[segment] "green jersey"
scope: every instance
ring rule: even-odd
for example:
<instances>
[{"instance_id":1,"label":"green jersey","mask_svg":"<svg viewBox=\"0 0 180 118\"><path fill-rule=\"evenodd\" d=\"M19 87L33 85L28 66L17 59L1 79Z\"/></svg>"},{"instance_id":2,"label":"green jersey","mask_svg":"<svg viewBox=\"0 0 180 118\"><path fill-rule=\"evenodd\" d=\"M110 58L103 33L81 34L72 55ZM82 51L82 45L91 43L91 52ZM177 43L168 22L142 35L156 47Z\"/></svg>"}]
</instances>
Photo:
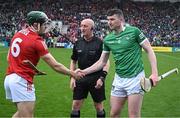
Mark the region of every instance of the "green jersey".
<instances>
[{"instance_id":1,"label":"green jersey","mask_svg":"<svg viewBox=\"0 0 180 118\"><path fill-rule=\"evenodd\" d=\"M141 72L144 68L142 60L142 49L141 45L144 41L146 38L144 34L137 28L132 26L126 26L123 31L118 34L116 34L113 32L112 32L106 36L104 40L103 51L111 51L114 57L115 63L115 69L117 74L121 77L126 78L130 78L135 76Z\"/></svg>"}]
</instances>

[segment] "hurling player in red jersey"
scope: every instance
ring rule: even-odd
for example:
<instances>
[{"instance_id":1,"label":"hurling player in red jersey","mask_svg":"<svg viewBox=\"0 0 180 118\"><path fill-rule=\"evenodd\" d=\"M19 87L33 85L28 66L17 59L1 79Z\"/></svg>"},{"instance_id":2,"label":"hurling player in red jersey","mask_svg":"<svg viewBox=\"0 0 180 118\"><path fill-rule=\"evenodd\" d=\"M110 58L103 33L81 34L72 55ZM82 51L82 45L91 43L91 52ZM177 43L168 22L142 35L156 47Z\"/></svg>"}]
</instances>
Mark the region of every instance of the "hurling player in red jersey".
<instances>
[{"instance_id":1,"label":"hurling player in red jersey","mask_svg":"<svg viewBox=\"0 0 180 118\"><path fill-rule=\"evenodd\" d=\"M15 117L33 117L34 110L36 97L35 96L35 90L33 82L33 78L36 73L35 72L31 67L25 64L23 64L23 60L30 60L36 66L40 58L44 60L49 66L57 72L62 74L69 75L77 79L79 79L85 75L81 73L76 74L75 72L71 71L62 64L57 62L53 56L49 53L46 45L44 39L40 36L45 33L49 32L50 21L45 13L40 11L32 11L27 14L27 21L29 26L25 29L22 30L18 32L13 36L8 54L7 58L8 62L8 66L7 73L4 83L4 85L6 93L6 98L12 100L12 102L16 104L17 110L17 112L12 116Z\"/></svg>"}]
</instances>

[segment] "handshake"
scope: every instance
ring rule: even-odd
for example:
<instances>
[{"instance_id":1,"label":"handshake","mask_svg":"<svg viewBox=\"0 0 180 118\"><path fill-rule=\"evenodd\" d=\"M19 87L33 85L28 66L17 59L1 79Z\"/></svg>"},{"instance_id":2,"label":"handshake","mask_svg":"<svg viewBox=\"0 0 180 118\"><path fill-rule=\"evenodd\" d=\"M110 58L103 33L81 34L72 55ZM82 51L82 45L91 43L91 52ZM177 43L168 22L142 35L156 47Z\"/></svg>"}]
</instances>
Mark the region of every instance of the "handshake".
<instances>
[{"instance_id":1,"label":"handshake","mask_svg":"<svg viewBox=\"0 0 180 118\"><path fill-rule=\"evenodd\" d=\"M86 75L83 71L84 70L77 69L74 71L70 71L70 76L77 80L81 79L82 78Z\"/></svg>"}]
</instances>

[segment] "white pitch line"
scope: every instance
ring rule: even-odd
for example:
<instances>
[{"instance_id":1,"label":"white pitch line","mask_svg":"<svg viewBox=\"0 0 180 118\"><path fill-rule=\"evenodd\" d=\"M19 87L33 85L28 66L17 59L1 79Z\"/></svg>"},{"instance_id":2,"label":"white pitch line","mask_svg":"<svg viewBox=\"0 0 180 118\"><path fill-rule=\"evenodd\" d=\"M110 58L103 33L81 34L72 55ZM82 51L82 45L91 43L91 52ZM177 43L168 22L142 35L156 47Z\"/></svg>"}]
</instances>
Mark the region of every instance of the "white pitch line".
<instances>
[{"instance_id":1,"label":"white pitch line","mask_svg":"<svg viewBox=\"0 0 180 118\"><path fill-rule=\"evenodd\" d=\"M177 58L177 56L175 57L176 56L172 56L162 53L154 53L158 56L161 56L167 58L171 60L172 59L173 60L180 61L180 58ZM164 64L168 64L167 63L166 61L158 61L157 59L158 63ZM175 65L178 67L180 67L180 64L178 63Z\"/></svg>"},{"instance_id":2,"label":"white pitch line","mask_svg":"<svg viewBox=\"0 0 180 118\"><path fill-rule=\"evenodd\" d=\"M177 60L180 60L180 58L179 58L172 56L160 53L155 53L158 55L166 57Z\"/></svg>"},{"instance_id":3,"label":"white pitch line","mask_svg":"<svg viewBox=\"0 0 180 118\"><path fill-rule=\"evenodd\" d=\"M9 52L7 51L0 51L0 54Z\"/></svg>"}]
</instances>

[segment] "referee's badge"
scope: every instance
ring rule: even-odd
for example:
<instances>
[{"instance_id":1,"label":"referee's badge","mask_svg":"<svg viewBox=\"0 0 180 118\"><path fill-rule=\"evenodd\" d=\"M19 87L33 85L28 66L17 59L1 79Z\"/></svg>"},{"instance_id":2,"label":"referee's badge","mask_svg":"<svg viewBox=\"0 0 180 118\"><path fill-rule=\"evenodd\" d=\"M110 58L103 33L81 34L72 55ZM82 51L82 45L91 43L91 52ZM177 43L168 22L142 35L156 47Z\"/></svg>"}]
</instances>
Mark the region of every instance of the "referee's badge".
<instances>
[{"instance_id":1,"label":"referee's badge","mask_svg":"<svg viewBox=\"0 0 180 118\"><path fill-rule=\"evenodd\" d=\"M79 53L83 51L81 50L77 50L78 53L79 51Z\"/></svg>"}]
</instances>

